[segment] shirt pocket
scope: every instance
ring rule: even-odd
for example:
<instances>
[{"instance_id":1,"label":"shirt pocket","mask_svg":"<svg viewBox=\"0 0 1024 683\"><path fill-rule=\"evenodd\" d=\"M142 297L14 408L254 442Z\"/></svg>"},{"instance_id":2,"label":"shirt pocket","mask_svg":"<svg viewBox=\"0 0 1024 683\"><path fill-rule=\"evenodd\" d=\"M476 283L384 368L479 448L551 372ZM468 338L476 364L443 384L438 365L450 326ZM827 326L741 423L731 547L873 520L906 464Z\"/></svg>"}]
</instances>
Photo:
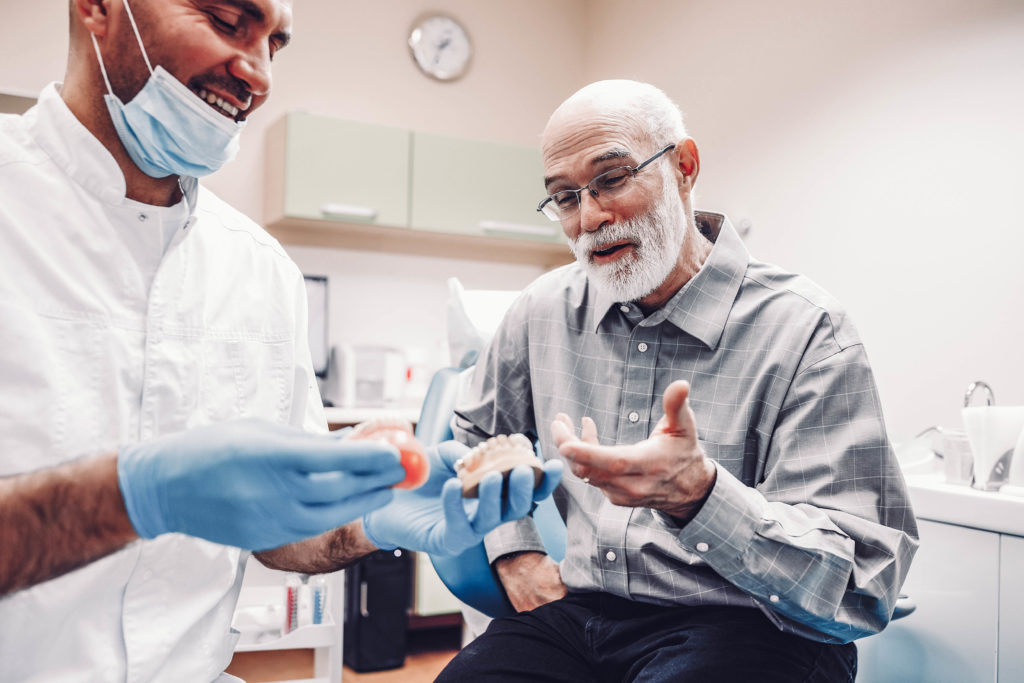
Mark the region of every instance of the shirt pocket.
<instances>
[{"instance_id":1,"label":"shirt pocket","mask_svg":"<svg viewBox=\"0 0 1024 683\"><path fill-rule=\"evenodd\" d=\"M108 450L116 444L118 426L109 407L112 396L100 392L109 389L101 343L102 337L97 327L89 323L44 316L22 307L0 303L0 376L3 380L4 393L0 401L0 476L27 471L60 463L70 458Z\"/></svg>"},{"instance_id":2,"label":"shirt pocket","mask_svg":"<svg viewBox=\"0 0 1024 683\"><path fill-rule=\"evenodd\" d=\"M244 417L256 417L280 423L287 423L294 389L292 379L294 375L294 344L290 341L269 342L249 340L207 340L203 342L199 388L199 410L204 421L215 422Z\"/></svg>"}]
</instances>

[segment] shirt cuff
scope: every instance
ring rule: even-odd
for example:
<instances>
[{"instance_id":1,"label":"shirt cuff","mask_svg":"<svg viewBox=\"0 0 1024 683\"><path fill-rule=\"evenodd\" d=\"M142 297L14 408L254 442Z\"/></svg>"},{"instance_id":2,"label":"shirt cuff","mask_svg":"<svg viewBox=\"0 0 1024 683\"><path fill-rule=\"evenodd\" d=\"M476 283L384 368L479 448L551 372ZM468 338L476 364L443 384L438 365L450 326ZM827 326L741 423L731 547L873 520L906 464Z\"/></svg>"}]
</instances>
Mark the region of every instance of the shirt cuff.
<instances>
[{"instance_id":1,"label":"shirt cuff","mask_svg":"<svg viewBox=\"0 0 1024 683\"><path fill-rule=\"evenodd\" d=\"M484 541L488 559L488 563L492 563L503 555L514 552L531 551L546 553L546 549L533 521L530 517L527 517L501 525L486 535Z\"/></svg>"},{"instance_id":2,"label":"shirt cuff","mask_svg":"<svg viewBox=\"0 0 1024 683\"><path fill-rule=\"evenodd\" d=\"M661 515L670 528L675 527L679 541L688 550L694 553L725 578L745 570L744 557L746 551L753 541L755 533L761 522L765 501L757 491L747 486L716 463L717 479L708 498L694 517L682 527L668 515Z\"/></svg>"}]
</instances>

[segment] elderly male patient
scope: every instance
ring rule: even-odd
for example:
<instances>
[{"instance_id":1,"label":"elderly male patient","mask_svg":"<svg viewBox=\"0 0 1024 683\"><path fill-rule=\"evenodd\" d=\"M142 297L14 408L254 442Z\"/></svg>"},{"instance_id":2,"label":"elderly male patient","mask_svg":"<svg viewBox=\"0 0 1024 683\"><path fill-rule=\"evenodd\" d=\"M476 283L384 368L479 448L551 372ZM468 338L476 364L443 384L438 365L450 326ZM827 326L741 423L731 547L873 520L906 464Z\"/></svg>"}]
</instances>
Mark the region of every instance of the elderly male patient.
<instances>
[{"instance_id":1,"label":"elderly male patient","mask_svg":"<svg viewBox=\"0 0 1024 683\"><path fill-rule=\"evenodd\" d=\"M873 375L857 332L839 304L808 279L752 258L726 217L692 209L700 156L676 106L651 84L606 80L583 87L554 111L541 138L547 196L538 208L562 225L577 262L540 276L512 306L476 368L469 396L460 401L455 418L457 439L472 444L497 433L523 432L539 439L544 456L564 459L570 467L555 498L569 528L566 558L558 565L547 556L531 519L503 525L486 537L486 551L518 615L496 621L454 659L437 680L568 681L852 681L856 671L855 639L884 629L917 546L916 522L887 436Z\"/></svg>"}]
</instances>

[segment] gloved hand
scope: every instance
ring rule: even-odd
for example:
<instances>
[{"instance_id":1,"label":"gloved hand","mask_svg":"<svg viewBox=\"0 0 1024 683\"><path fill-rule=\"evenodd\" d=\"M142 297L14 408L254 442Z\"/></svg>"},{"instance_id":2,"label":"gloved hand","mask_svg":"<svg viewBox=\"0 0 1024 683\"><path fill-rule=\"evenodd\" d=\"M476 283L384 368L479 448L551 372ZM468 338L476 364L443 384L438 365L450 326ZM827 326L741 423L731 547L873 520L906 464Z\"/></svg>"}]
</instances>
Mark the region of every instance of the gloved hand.
<instances>
[{"instance_id":1,"label":"gloved hand","mask_svg":"<svg viewBox=\"0 0 1024 683\"><path fill-rule=\"evenodd\" d=\"M430 478L422 487L411 491L396 490L392 503L363 515L363 530L368 539L379 548L389 550L398 547L440 555L456 555L481 542L484 535L503 523L521 518L530 512L533 503L548 497L560 481L563 465L561 460L544 462L545 477L535 492L533 470L528 466L519 465L509 474L507 500L502 499L503 477L497 472L489 473L480 481L478 499L463 499L461 481L455 475L454 463L470 450L456 441L448 441L426 449L431 466Z\"/></svg>"},{"instance_id":2,"label":"gloved hand","mask_svg":"<svg viewBox=\"0 0 1024 683\"><path fill-rule=\"evenodd\" d=\"M250 550L269 549L313 536L347 523L391 501L391 486L405 478L396 449L388 445L370 441L344 441L325 434L314 434L261 420L247 419L213 425L159 438L122 449L117 456L118 479L130 520L140 537L151 538L164 533L178 532Z\"/></svg>"}]
</instances>

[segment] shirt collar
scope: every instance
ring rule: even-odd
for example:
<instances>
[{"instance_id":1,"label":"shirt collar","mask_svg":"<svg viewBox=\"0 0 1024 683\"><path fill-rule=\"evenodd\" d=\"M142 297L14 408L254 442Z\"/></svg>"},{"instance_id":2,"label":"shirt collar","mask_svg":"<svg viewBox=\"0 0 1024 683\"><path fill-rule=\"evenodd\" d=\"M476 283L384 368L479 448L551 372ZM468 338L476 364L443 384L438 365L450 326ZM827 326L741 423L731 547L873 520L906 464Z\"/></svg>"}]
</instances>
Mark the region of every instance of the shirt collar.
<instances>
[{"instance_id":1,"label":"shirt collar","mask_svg":"<svg viewBox=\"0 0 1024 683\"><path fill-rule=\"evenodd\" d=\"M60 96L60 83L51 83L42 91L29 119L29 130L34 140L73 181L105 203L118 205L126 203L126 186L124 176L112 154L74 115ZM195 211L198 179L182 177L180 184L191 215Z\"/></svg>"},{"instance_id":2,"label":"shirt collar","mask_svg":"<svg viewBox=\"0 0 1024 683\"><path fill-rule=\"evenodd\" d=\"M701 341L711 349L716 348L721 336L750 259L749 253L727 217L721 214L697 211L695 217L699 231L714 244L709 256L696 275L692 278L661 308L647 316L640 324L655 325L666 320ZM614 307L621 305L606 293L589 286L594 306L596 328Z\"/></svg>"}]
</instances>

